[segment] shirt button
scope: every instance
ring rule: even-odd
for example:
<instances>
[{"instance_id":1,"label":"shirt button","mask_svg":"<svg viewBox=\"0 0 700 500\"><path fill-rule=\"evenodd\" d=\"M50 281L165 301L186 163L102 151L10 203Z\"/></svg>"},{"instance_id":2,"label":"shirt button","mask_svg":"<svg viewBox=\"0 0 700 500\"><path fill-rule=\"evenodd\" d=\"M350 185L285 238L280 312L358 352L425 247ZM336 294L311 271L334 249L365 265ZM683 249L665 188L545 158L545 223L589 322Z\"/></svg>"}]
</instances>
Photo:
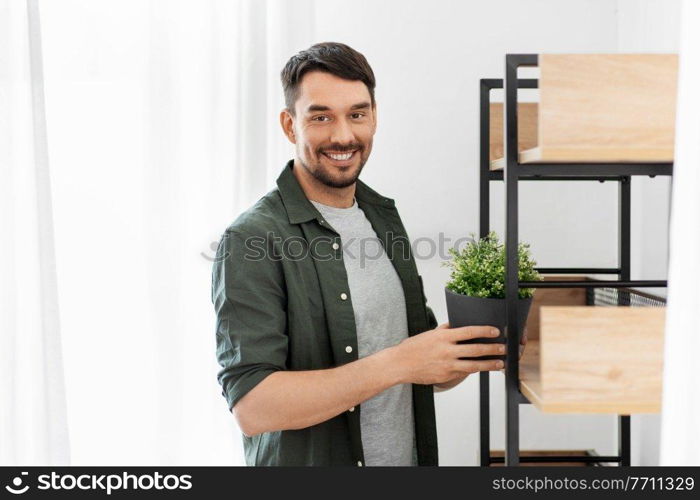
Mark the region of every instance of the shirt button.
<instances>
[{"instance_id":1,"label":"shirt button","mask_svg":"<svg viewBox=\"0 0 700 500\"><path fill-rule=\"evenodd\" d=\"M340 297L342 300L346 300L347 299L347 295L346 293L342 293L341 292Z\"/></svg>"},{"instance_id":2,"label":"shirt button","mask_svg":"<svg viewBox=\"0 0 700 500\"><path fill-rule=\"evenodd\" d=\"M332 247L335 251L336 250L339 248L339 244L336 242L335 241L332 245Z\"/></svg>"},{"instance_id":3,"label":"shirt button","mask_svg":"<svg viewBox=\"0 0 700 500\"><path fill-rule=\"evenodd\" d=\"M351 353L353 350L352 346L346 346L345 350L347 354L348 353Z\"/></svg>"},{"instance_id":4,"label":"shirt button","mask_svg":"<svg viewBox=\"0 0 700 500\"><path fill-rule=\"evenodd\" d=\"M355 408L354 406L348 409L350 410L347 411L351 412L354 412Z\"/></svg>"},{"instance_id":5,"label":"shirt button","mask_svg":"<svg viewBox=\"0 0 700 500\"><path fill-rule=\"evenodd\" d=\"M363 465L362 461L358 461L357 464L359 466L363 466Z\"/></svg>"}]
</instances>

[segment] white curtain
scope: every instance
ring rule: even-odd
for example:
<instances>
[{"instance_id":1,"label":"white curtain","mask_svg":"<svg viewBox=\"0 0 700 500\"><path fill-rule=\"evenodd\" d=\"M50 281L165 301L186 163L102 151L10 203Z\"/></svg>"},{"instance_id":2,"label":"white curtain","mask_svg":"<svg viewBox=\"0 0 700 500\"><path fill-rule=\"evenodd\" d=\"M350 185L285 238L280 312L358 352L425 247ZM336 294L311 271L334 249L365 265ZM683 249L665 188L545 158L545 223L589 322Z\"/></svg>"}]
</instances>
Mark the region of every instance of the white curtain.
<instances>
[{"instance_id":1,"label":"white curtain","mask_svg":"<svg viewBox=\"0 0 700 500\"><path fill-rule=\"evenodd\" d=\"M684 0L682 20L674 172L672 184L668 303L666 324L661 445L661 465L700 465L700 375L696 356L700 349L700 252L700 32L697 28L700 23L700 1Z\"/></svg>"},{"instance_id":2,"label":"white curtain","mask_svg":"<svg viewBox=\"0 0 700 500\"><path fill-rule=\"evenodd\" d=\"M3 0L0 7L0 465L67 465L70 459L61 346L61 332L58 309L50 178L47 150L40 26L36 1Z\"/></svg>"},{"instance_id":3,"label":"white curtain","mask_svg":"<svg viewBox=\"0 0 700 500\"><path fill-rule=\"evenodd\" d=\"M292 3L281 0L63 0L39 0L42 23L48 140L52 184L57 284L34 253L50 251L43 240L35 245L30 237L32 214L22 206L1 208L2 225L16 228L8 246L3 232L3 307L18 300L18 290L6 289L5 272L14 269L14 286L28 288L25 305L3 320L3 339L12 350L30 327L57 343L57 311L45 297L57 288L61 313L66 393L52 390L61 378L45 371L60 368L58 352L50 364L37 358L34 372L25 364L4 362L10 355L3 344L1 389L3 398L38 397L55 412L66 402L72 465L222 465L243 463L241 437L216 380L214 313L210 299L211 263L219 236L236 215L270 189L283 165L293 152L279 129L277 116L284 103L278 74L289 56L313 43L313 0ZM2 421L2 450L7 437L28 433L42 445L49 439L18 424L17 405L6 405L2 399L2 410L14 419ZM29 134L15 122L2 122L2 141L16 134ZM9 198L2 192L2 203L31 203L24 192ZM46 391L20 376L26 371L47 384ZM10 30L19 30L18 18L2 15ZM50 234L45 223L32 222L42 238ZM41 411L33 412L57 426L62 422ZM3 57L17 57L17 47L3 48ZM14 454L6 461L26 464L24 456ZM19 62L0 70L20 74ZM67 440L55 444L67 459ZM20 113L18 98L5 96ZM11 266L12 258L28 261L21 266ZM8 188L3 160L2 190ZM15 186L26 181L13 171ZM50 343L42 355L54 354ZM49 198L39 208L51 207Z\"/></svg>"}]
</instances>

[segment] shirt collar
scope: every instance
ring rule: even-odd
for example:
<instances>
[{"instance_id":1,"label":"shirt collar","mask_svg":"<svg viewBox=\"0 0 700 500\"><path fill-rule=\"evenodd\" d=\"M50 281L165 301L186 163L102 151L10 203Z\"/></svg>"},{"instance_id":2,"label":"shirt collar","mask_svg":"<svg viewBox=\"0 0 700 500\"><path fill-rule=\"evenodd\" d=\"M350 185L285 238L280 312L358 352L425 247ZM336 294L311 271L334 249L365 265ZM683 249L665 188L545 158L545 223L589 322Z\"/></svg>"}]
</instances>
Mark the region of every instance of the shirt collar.
<instances>
[{"instance_id":1,"label":"shirt collar","mask_svg":"<svg viewBox=\"0 0 700 500\"><path fill-rule=\"evenodd\" d=\"M322 217L321 214L308 199L293 173L294 159L288 161L277 180L277 185L284 205L288 214L289 222L295 224L308 221L315 218L321 221ZM372 189L359 179L356 182L355 196L360 206L365 203L392 208L396 206L393 199L385 197Z\"/></svg>"}]
</instances>

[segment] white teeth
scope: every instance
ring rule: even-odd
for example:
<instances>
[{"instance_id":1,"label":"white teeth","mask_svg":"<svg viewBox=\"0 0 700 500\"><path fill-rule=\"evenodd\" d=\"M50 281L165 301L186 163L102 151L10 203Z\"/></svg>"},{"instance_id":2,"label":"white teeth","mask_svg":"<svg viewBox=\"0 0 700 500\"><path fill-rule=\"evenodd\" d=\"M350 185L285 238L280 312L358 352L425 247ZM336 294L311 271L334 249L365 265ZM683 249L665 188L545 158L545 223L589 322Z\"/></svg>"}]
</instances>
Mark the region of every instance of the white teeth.
<instances>
[{"instance_id":1,"label":"white teeth","mask_svg":"<svg viewBox=\"0 0 700 500\"><path fill-rule=\"evenodd\" d=\"M350 159L350 158L354 152L350 152L352 153L340 154L325 153L326 155L335 160L337 160L341 161Z\"/></svg>"}]
</instances>

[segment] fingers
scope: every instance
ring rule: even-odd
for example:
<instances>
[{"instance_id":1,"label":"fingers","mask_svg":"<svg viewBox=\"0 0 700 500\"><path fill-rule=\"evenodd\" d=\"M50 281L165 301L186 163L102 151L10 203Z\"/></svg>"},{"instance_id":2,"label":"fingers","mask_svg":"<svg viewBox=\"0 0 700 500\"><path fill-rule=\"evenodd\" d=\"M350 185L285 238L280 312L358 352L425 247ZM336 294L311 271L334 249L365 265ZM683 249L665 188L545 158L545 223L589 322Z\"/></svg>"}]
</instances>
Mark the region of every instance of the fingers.
<instances>
[{"instance_id":1,"label":"fingers","mask_svg":"<svg viewBox=\"0 0 700 500\"><path fill-rule=\"evenodd\" d=\"M521 339L520 343L523 345L525 345L527 342L527 327L525 327L522 338Z\"/></svg>"},{"instance_id":2,"label":"fingers","mask_svg":"<svg viewBox=\"0 0 700 500\"><path fill-rule=\"evenodd\" d=\"M447 333L452 341L454 342L482 337L493 338L498 336L500 332L496 327L485 325L483 326L466 326L449 329Z\"/></svg>"},{"instance_id":3,"label":"fingers","mask_svg":"<svg viewBox=\"0 0 700 500\"><path fill-rule=\"evenodd\" d=\"M506 355L506 345L501 343L483 344L475 343L473 344L456 344L453 348L454 355L457 357L477 357L493 355ZM521 359L525 349L525 345L520 345L518 348L518 359Z\"/></svg>"},{"instance_id":4,"label":"fingers","mask_svg":"<svg viewBox=\"0 0 700 500\"><path fill-rule=\"evenodd\" d=\"M503 368L503 362L499 360L488 360L480 361L460 360L456 362L455 367L456 371L463 373L474 373L482 371L496 371Z\"/></svg>"},{"instance_id":5,"label":"fingers","mask_svg":"<svg viewBox=\"0 0 700 500\"><path fill-rule=\"evenodd\" d=\"M449 323L444 323L435 328L449 330L449 334L452 341L457 342L457 341L466 340L483 337L490 338L497 337L500 333L499 329L496 327L488 325L475 325L460 327L450 328ZM520 340L520 344L525 345L528 339L528 331L526 326Z\"/></svg>"},{"instance_id":6,"label":"fingers","mask_svg":"<svg viewBox=\"0 0 700 500\"><path fill-rule=\"evenodd\" d=\"M491 355L500 355L505 354L505 344L482 344L476 343L474 344L458 344L454 346L454 352L457 357L477 357Z\"/></svg>"}]
</instances>

